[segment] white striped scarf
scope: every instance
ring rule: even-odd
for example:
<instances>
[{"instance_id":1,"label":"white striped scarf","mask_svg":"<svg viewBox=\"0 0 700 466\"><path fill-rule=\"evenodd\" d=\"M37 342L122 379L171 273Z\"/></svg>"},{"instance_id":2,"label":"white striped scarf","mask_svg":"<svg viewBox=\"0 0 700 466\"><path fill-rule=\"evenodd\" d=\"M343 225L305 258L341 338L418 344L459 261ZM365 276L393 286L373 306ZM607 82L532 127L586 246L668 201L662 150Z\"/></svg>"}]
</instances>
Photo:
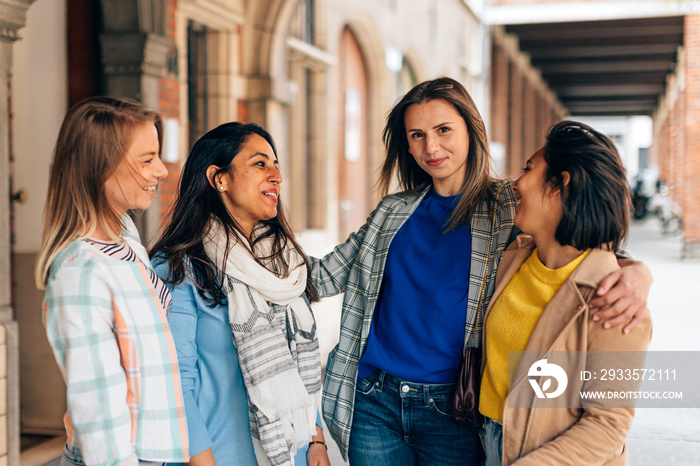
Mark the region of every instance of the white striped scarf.
<instances>
[{"instance_id":1,"label":"white striped scarf","mask_svg":"<svg viewBox=\"0 0 700 466\"><path fill-rule=\"evenodd\" d=\"M316 433L315 427L321 389L320 356L315 320L305 295L307 271L301 256L296 250L288 248L284 252L290 271L287 277L280 277L259 264L243 244L244 239L234 238L225 263L226 236L221 225L212 219L204 243L205 251L216 267L227 275L229 316L233 341L237 350L247 392L252 435L259 465L292 465L297 448L306 445ZM266 239L255 244L257 257L265 257L271 242Z\"/></svg>"}]
</instances>

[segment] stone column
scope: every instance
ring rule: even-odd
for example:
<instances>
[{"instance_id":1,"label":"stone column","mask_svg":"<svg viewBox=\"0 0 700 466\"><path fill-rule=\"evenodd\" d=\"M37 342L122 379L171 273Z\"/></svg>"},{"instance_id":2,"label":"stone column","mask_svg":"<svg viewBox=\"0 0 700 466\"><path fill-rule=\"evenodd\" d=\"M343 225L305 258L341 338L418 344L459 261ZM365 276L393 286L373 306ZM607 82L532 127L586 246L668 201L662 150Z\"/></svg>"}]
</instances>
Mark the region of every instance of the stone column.
<instances>
[{"instance_id":1,"label":"stone column","mask_svg":"<svg viewBox=\"0 0 700 466\"><path fill-rule=\"evenodd\" d=\"M0 466L19 464L20 443L19 438L19 352L18 327L13 314L11 288L11 262L12 236L10 195L12 187L11 183L10 168L11 154L9 124L11 95L12 43L19 39L18 30L26 25L26 12L33 0L0 0L0 129L0 196Z\"/></svg>"},{"instance_id":2,"label":"stone column","mask_svg":"<svg viewBox=\"0 0 700 466\"><path fill-rule=\"evenodd\" d=\"M157 111L161 111L161 81L168 78L176 79L177 48L174 39L166 36L166 3L162 0L144 0L137 2L133 0L102 0L104 31L100 37L105 94L113 97L132 98ZM160 227L160 199L155 198L150 208L135 220L145 245L156 236Z\"/></svg>"}]
</instances>

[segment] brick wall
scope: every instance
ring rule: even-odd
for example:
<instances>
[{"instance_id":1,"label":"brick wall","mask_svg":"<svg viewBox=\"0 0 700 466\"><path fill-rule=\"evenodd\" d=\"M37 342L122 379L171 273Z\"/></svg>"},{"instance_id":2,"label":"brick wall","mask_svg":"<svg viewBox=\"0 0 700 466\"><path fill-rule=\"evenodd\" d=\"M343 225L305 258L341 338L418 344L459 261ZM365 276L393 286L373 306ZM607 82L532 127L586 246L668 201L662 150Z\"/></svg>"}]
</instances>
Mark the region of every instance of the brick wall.
<instances>
[{"instance_id":1,"label":"brick wall","mask_svg":"<svg viewBox=\"0 0 700 466\"><path fill-rule=\"evenodd\" d=\"M510 179L519 176L526 160L543 145L547 129L566 115L566 111L558 102L539 75L529 63L529 59L520 52L517 46L517 41L504 34L502 30L495 29L492 50L491 81L491 116L489 132L491 140L503 144L506 151L506 159L503 173L498 174Z\"/></svg>"},{"instance_id":2,"label":"brick wall","mask_svg":"<svg viewBox=\"0 0 700 466\"><path fill-rule=\"evenodd\" d=\"M678 121L684 124L685 151L679 151L680 164L680 170L683 174L682 183L685 187L684 234L684 241L700 247L700 199L697 195L700 190L700 158L700 105L700 15L685 16L685 32L684 43L686 55L685 98L683 99L685 108L684 117ZM700 256L700 250L696 251Z\"/></svg>"},{"instance_id":3,"label":"brick wall","mask_svg":"<svg viewBox=\"0 0 700 466\"><path fill-rule=\"evenodd\" d=\"M700 15L685 16L684 49L680 56L677 73L669 78L666 93L655 116L654 139L651 149L652 163L659 167L660 178L670 186L672 199L681 206L683 213L683 257L700 257L700 198L697 194L700 190L700 133L697 129L700 125Z\"/></svg>"},{"instance_id":4,"label":"brick wall","mask_svg":"<svg viewBox=\"0 0 700 466\"><path fill-rule=\"evenodd\" d=\"M165 163L169 173L167 178L159 185L159 193L161 205L160 210L161 225L168 224L170 217L170 212L177 196L177 186L182 167L180 163ZM177 76L168 76L170 77L160 79L159 111L164 118L180 119L180 87ZM175 40L175 16L177 5L177 0L168 0L167 7L166 32L167 37Z\"/></svg>"}]
</instances>

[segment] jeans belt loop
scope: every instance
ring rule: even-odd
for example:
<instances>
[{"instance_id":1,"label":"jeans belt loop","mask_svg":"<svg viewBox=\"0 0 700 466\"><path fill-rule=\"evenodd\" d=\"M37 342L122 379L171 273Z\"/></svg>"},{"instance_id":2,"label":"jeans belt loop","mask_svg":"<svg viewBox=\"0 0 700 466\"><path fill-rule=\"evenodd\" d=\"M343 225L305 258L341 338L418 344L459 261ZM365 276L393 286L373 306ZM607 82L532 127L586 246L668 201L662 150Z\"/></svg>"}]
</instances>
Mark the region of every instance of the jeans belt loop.
<instances>
[{"instance_id":1,"label":"jeans belt loop","mask_svg":"<svg viewBox=\"0 0 700 466\"><path fill-rule=\"evenodd\" d=\"M377 390L381 392L383 389L384 381L386 374L386 372L382 370L383 371L379 371L379 373L374 383Z\"/></svg>"}]
</instances>

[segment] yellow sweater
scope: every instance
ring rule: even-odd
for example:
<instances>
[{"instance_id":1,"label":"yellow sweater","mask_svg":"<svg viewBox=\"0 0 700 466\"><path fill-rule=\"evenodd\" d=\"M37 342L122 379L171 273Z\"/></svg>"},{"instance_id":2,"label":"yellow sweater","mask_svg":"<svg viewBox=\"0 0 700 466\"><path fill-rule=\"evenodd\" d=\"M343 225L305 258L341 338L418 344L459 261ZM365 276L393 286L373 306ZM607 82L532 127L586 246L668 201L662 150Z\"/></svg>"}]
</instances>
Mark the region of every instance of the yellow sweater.
<instances>
[{"instance_id":1,"label":"yellow sweater","mask_svg":"<svg viewBox=\"0 0 700 466\"><path fill-rule=\"evenodd\" d=\"M565 281L587 255L590 249L586 251L568 264L558 269L549 269L538 258L537 249L534 250L528 259L524 262L500 295L490 311L485 326L487 336L485 352L487 360L481 383L479 409L482 414L496 420L501 421L505 399L508 393L508 351L523 352L538 320L547 305Z\"/></svg>"}]
</instances>

